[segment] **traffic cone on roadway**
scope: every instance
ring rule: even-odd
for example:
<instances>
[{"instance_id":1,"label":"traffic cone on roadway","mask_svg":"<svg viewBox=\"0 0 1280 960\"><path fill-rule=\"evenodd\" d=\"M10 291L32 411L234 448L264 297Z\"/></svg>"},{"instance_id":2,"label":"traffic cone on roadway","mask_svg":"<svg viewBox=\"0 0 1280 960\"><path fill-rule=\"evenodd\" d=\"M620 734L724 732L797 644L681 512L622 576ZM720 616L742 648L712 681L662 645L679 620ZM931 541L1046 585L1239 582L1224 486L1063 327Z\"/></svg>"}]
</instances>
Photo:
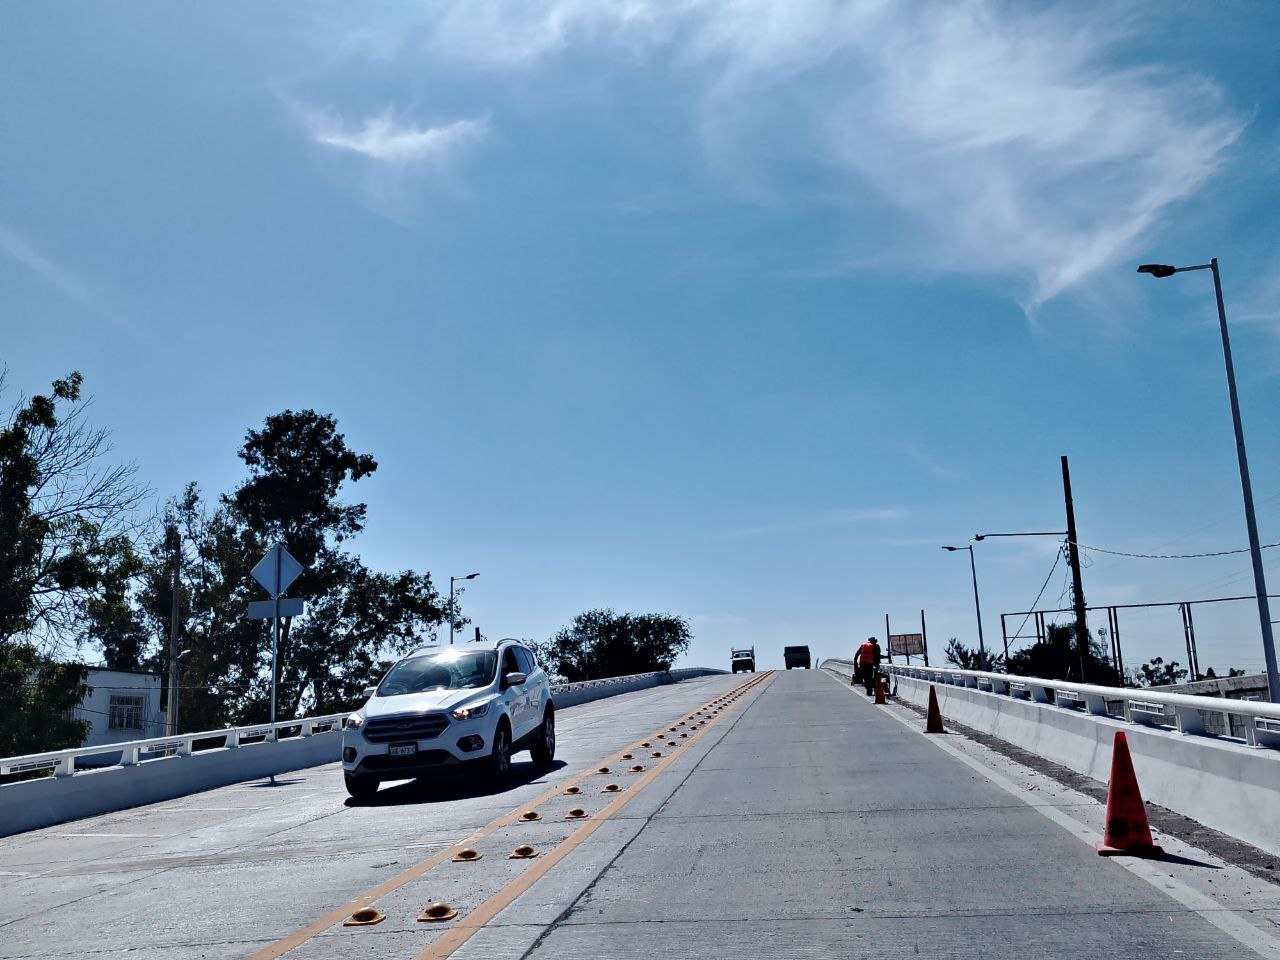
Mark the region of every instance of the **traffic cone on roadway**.
<instances>
[{"instance_id":1,"label":"traffic cone on roadway","mask_svg":"<svg viewBox=\"0 0 1280 960\"><path fill-rule=\"evenodd\" d=\"M1108 788L1104 837L1095 847L1100 856L1160 857L1164 851L1153 842L1146 813L1133 766L1124 731L1115 731L1112 764Z\"/></svg>"},{"instance_id":2,"label":"traffic cone on roadway","mask_svg":"<svg viewBox=\"0 0 1280 960\"><path fill-rule=\"evenodd\" d=\"M886 701L883 678L877 675L875 685L875 695L874 704L886 704Z\"/></svg>"},{"instance_id":3,"label":"traffic cone on roadway","mask_svg":"<svg viewBox=\"0 0 1280 960\"><path fill-rule=\"evenodd\" d=\"M929 690L929 699L925 732L928 733L945 733L940 713L935 687L931 684Z\"/></svg>"}]
</instances>

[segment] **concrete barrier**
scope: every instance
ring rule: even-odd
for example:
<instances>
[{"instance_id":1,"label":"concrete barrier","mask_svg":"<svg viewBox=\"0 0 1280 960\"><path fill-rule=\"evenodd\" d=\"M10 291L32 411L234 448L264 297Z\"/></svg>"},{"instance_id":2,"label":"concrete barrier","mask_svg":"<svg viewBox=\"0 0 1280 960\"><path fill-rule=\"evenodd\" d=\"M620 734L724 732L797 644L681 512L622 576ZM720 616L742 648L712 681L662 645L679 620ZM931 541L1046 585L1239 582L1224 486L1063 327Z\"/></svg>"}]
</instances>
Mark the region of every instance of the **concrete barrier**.
<instances>
[{"instance_id":1,"label":"concrete barrier","mask_svg":"<svg viewBox=\"0 0 1280 960\"><path fill-rule=\"evenodd\" d=\"M1168 730L1048 703L1019 699L970 687L938 682L935 686L942 717L996 737L1103 783L1109 780L1114 732L1122 729L1126 734L1143 798L1273 854L1280 855L1280 752L1207 736L1190 737ZM919 705L927 706L929 681L897 674L893 679L898 697ZM848 670L832 663L831 670L847 678Z\"/></svg>"},{"instance_id":2,"label":"concrete barrier","mask_svg":"<svg viewBox=\"0 0 1280 960\"><path fill-rule=\"evenodd\" d=\"M103 750L97 748L34 756L30 768L49 767L51 756L68 774L0 785L0 837L101 814L167 800L239 782L254 780L340 761L342 736L340 729L311 733L308 725L308 735L193 751L194 740L230 737L234 743L236 731L221 730L183 735L174 739L180 753L126 764L77 770L74 761L80 753L102 763ZM559 709L700 676L727 672L696 667L554 686L553 699ZM122 746L133 759L140 756L138 744L154 741L140 741ZM6 758L10 768L24 769L23 758ZM299 728L298 720L277 724L282 728ZM259 734L270 728L244 729ZM108 747L119 756L121 746Z\"/></svg>"},{"instance_id":3,"label":"concrete barrier","mask_svg":"<svg viewBox=\"0 0 1280 960\"><path fill-rule=\"evenodd\" d=\"M296 737L142 761L137 764L86 770L65 777L48 777L0 786L0 837L96 815L167 800L234 783L268 777L340 760L342 731L336 730L305 737Z\"/></svg>"},{"instance_id":4,"label":"concrete barrier","mask_svg":"<svg viewBox=\"0 0 1280 960\"><path fill-rule=\"evenodd\" d=\"M724 674L728 671L706 668L680 668L667 671L661 671L621 677L557 685L552 687L552 699L558 710L608 697L703 676Z\"/></svg>"}]
</instances>

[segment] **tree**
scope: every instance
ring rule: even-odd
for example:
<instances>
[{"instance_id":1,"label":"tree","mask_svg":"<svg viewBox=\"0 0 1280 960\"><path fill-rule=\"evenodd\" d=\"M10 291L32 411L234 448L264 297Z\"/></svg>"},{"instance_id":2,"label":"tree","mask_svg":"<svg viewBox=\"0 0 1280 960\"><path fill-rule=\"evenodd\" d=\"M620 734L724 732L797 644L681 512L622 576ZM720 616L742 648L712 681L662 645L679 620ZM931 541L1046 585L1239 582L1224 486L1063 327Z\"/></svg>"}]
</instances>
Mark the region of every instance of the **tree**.
<instances>
[{"instance_id":1,"label":"tree","mask_svg":"<svg viewBox=\"0 0 1280 960\"><path fill-rule=\"evenodd\" d=\"M129 580L137 570L133 549L134 511L147 492L134 481L134 467L103 465L109 446L107 432L88 427L81 392L83 377L75 372L53 383L50 393L18 401L0 428L0 755L78 746L87 731L87 724L71 719L71 711L88 691L84 666L57 662L90 640L126 646Z\"/></svg>"},{"instance_id":2,"label":"tree","mask_svg":"<svg viewBox=\"0 0 1280 960\"><path fill-rule=\"evenodd\" d=\"M990 672L998 670L1003 664L1004 657L988 650L983 655L975 648L969 648L952 636L946 644L944 655L946 662L961 669Z\"/></svg>"},{"instance_id":3,"label":"tree","mask_svg":"<svg viewBox=\"0 0 1280 960\"><path fill-rule=\"evenodd\" d=\"M1079 682L1081 665L1074 624L1049 624L1045 639L1010 655L1008 659L1008 672L1016 675ZM1121 677L1105 654L1105 650L1099 641L1090 634L1087 638L1087 674L1090 683L1107 686L1121 686Z\"/></svg>"},{"instance_id":4,"label":"tree","mask_svg":"<svg viewBox=\"0 0 1280 960\"><path fill-rule=\"evenodd\" d=\"M64 655L84 642L89 602L128 567L135 524L134 512L148 492L134 481L134 466L104 466L102 460L110 449L108 433L88 427L85 418L86 403L81 400L82 375L74 373L53 383L50 395L37 395L16 405L0 430L0 642L21 636L47 655Z\"/></svg>"},{"instance_id":5,"label":"tree","mask_svg":"<svg viewBox=\"0 0 1280 960\"><path fill-rule=\"evenodd\" d=\"M269 716L271 681L270 624L246 618L246 605L263 594L249 572L272 543L281 542L305 567L288 594L307 600L307 614L284 622L279 647L278 717L290 718L307 709L331 713L359 705L361 690L385 668L386 660L434 638L448 611L427 573L373 571L341 547L363 530L366 504L342 502L339 497L346 484L371 475L378 468L374 457L351 450L332 416L310 410L288 411L268 417L261 428L248 431L239 454L249 469L248 478L209 510L194 483L165 508L164 528L176 534L181 559L180 600L182 647L191 651L183 662L182 725L184 729L219 726L224 722L260 722ZM171 541L153 545L138 597L149 632L156 640L145 661L158 672L167 666L174 547Z\"/></svg>"},{"instance_id":6,"label":"tree","mask_svg":"<svg viewBox=\"0 0 1280 960\"><path fill-rule=\"evenodd\" d=\"M87 670L83 665L57 663L41 653L33 644L9 641L0 646L0 738L0 756L12 756L79 746L90 729L87 722L73 719L71 712L90 691L86 683Z\"/></svg>"},{"instance_id":7,"label":"tree","mask_svg":"<svg viewBox=\"0 0 1280 960\"><path fill-rule=\"evenodd\" d=\"M1180 666L1177 661L1172 661L1166 664L1161 657L1156 657L1134 669L1130 671L1130 679L1135 685L1144 687L1174 685L1185 681L1188 677L1188 670Z\"/></svg>"},{"instance_id":8,"label":"tree","mask_svg":"<svg viewBox=\"0 0 1280 960\"><path fill-rule=\"evenodd\" d=\"M692 638L688 621L681 617L665 614L618 614L610 609L596 609L577 615L569 626L561 628L547 643L532 644L540 661L552 672L561 674L570 682L665 670L687 649Z\"/></svg>"},{"instance_id":9,"label":"tree","mask_svg":"<svg viewBox=\"0 0 1280 960\"><path fill-rule=\"evenodd\" d=\"M1225 678L1232 678L1246 676L1246 670L1239 668L1229 668ZM1215 671L1213 667L1209 667L1204 674L1204 679L1218 679L1219 675Z\"/></svg>"}]
</instances>

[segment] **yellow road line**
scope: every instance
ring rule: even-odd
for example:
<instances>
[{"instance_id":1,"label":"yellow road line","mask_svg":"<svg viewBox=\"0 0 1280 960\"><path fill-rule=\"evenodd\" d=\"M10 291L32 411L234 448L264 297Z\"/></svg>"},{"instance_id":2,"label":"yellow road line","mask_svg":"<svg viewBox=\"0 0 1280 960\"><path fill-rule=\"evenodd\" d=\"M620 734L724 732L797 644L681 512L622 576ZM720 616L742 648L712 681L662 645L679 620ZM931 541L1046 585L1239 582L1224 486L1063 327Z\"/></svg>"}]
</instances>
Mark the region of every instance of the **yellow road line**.
<instances>
[{"instance_id":1,"label":"yellow road line","mask_svg":"<svg viewBox=\"0 0 1280 960\"><path fill-rule=\"evenodd\" d=\"M503 828L512 825L523 811L534 808L594 775L593 769L556 785L535 798L475 831L457 843L405 870L319 918L290 935L251 955L250 960L275 960L350 916L354 911L367 906L381 897L419 878L436 866L452 858L458 851ZM747 690L770 675L765 673L707 702L711 703ZM637 780L620 799L629 799L633 791L649 780L651 774ZM638 740L631 746L615 753L625 753L640 749L639 744L647 739L656 740L662 733ZM673 754L653 769L656 773L678 754ZM685 742L687 746L707 731L705 726L698 735ZM610 810L619 801L615 800L603 809ZM599 763L608 763L613 753ZM584 822L589 827L594 821L589 820ZM555 854L546 855L548 861ZM705 708L706 704L693 711Z\"/></svg>"},{"instance_id":2,"label":"yellow road line","mask_svg":"<svg viewBox=\"0 0 1280 960\"><path fill-rule=\"evenodd\" d=\"M448 957L587 839L615 813L623 808L645 787L682 754L676 753L667 756L633 783L627 792L607 804L592 819L508 884L467 914L463 922L453 927L414 956L414 960L441 960ZM768 679L772 674L766 674L739 688L743 693L760 682Z\"/></svg>"}]
</instances>

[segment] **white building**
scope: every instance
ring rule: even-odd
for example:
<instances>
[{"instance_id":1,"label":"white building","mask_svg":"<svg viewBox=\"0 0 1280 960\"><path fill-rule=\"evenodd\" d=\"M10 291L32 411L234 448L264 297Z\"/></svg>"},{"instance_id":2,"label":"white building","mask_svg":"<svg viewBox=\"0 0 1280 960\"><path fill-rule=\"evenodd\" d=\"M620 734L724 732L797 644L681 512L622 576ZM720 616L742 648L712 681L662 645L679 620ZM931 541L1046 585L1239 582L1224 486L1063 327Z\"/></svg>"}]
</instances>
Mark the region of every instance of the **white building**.
<instances>
[{"instance_id":1,"label":"white building","mask_svg":"<svg viewBox=\"0 0 1280 960\"><path fill-rule=\"evenodd\" d=\"M81 746L95 746L165 736L166 715L161 709L162 677L158 674L89 667L87 682L91 690L74 711L74 717L92 725Z\"/></svg>"}]
</instances>

